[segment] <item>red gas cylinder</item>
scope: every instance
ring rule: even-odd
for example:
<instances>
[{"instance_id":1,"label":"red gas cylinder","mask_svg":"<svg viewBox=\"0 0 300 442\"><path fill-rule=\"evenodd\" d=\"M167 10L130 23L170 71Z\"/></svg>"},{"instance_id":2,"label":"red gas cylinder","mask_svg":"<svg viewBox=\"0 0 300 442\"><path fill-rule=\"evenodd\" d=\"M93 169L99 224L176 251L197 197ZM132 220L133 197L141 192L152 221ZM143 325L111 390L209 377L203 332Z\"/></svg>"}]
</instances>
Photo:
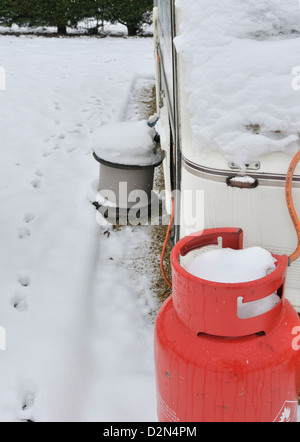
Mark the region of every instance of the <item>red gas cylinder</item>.
<instances>
[{"instance_id":1,"label":"red gas cylinder","mask_svg":"<svg viewBox=\"0 0 300 442\"><path fill-rule=\"evenodd\" d=\"M253 282L238 284L222 284L202 280L186 272L180 264L180 257L205 246L218 244L218 239L222 237L222 248L243 249L243 232L239 229L213 229L183 239L174 248L171 256L173 273L173 295L164 303L157 317L155 328L155 356L158 404L158 417L160 422L296 422L300 382L300 357L299 346L295 346L295 330L299 332L300 321L297 313L284 296L288 257L274 255L277 260L276 270L264 278ZM269 312L253 318L243 319L238 318L238 299L242 298L245 303L265 298L276 292L281 298L279 304Z\"/></svg>"}]
</instances>

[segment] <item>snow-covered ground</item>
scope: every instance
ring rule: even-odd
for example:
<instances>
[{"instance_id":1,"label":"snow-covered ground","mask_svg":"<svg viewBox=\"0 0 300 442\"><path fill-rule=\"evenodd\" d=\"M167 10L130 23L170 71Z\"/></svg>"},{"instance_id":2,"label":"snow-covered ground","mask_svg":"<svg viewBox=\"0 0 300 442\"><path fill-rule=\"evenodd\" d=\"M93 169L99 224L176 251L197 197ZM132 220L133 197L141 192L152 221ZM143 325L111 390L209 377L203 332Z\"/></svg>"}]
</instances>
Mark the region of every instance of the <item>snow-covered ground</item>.
<instances>
[{"instance_id":1,"label":"snow-covered ground","mask_svg":"<svg viewBox=\"0 0 300 442\"><path fill-rule=\"evenodd\" d=\"M128 263L151 240L146 230L126 228L120 232L111 231L110 236L97 224L95 209L90 202L98 177L98 166L91 154L93 134L102 125L125 120L128 111L130 91L139 80L152 81L154 74L152 39L97 39L83 37L79 39L50 39L6 36L0 38L0 65L6 70L6 91L0 91L0 131L1 135L0 192L1 207L0 252L0 326L6 329L7 350L0 352L1 367L0 388L0 421L156 421L156 408L153 357L153 324L149 314L155 306L149 278L134 271Z\"/></svg>"}]
</instances>

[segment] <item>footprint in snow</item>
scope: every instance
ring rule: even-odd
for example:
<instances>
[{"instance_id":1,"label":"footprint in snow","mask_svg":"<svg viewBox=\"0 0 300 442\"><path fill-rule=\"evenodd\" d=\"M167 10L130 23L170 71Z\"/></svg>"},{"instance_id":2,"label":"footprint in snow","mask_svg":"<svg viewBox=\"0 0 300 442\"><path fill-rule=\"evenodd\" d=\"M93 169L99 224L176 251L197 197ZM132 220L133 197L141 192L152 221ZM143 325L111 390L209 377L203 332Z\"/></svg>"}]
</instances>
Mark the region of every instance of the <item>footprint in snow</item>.
<instances>
[{"instance_id":1,"label":"footprint in snow","mask_svg":"<svg viewBox=\"0 0 300 442\"><path fill-rule=\"evenodd\" d=\"M27 212L24 216L24 222L27 224L31 223L35 218L35 214L31 212Z\"/></svg>"},{"instance_id":2,"label":"footprint in snow","mask_svg":"<svg viewBox=\"0 0 300 442\"><path fill-rule=\"evenodd\" d=\"M42 183L40 179L34 179L31 183L31 184L33 188L38 190L39 189L42 187ZM44 156L46 156L45 154Z\"/></svg>"},{"instance_id":3,"label":"footprint in snow","mask_svg":"<svg viewBox=\"0 0 300 442\"><path fill-rule=\"evenodd\" d=\"M31 231L26 227L20 227L18 233L18 238L22 240L24 240L28 239L31 235ZM25 222L23 223L30 224L35 218L35 214L31 212L27 212L24 216L23 221Z\"/></svg>"},{"instance_id":4,"label":"footprint in snow","mask_svg":"<svg viewBox=\"0 0 300 442\"><path fill-rule=\"evenodd\" d=\"M24 398L23 401L22 410L24 411L30 409L34 406L35 399L35 395L32 393L27 393Z\"/></svg>"},{"instance_id":5,"label":"footprint in snow","mask_svg":"<svg viewBox=\"0 0 300 442\"><path fill-rule=\"evenodd\" d=\"M23 287L28 287L30 284L30 278L28 274L24 273L19 275L18 280L19 284Z\"/></svg>"},{"instance_id":6,"label":"footprint in snow","mask_svg":"<svg viewBox=\"0 0 300 442\"><path fill-rule=\"evenodd\" d=\"M55 101L53 103L56 111L57 110L61 110L60 105L61 104L57 101Z\"/></svg>"},{"instance_id":7,"label":"footprint in snow","mask_svg":"<svg viewBox=\"0 0 300 442\"><path fill-rule=\"evenodd\" d=\"M39 168L35 173L36 176L43 177L44 175L44 174Z\"/></svg>"},{"instance_id":8,"label":"footprint in snow","mask_svg":"<svg viewBox=\"0 0 300 442\"><path fill-rule=\"evenodd\" d=\"M42 155L43 157L47 157L53 154L51 153L53 152L47 151L45 151Z\"/></svg>"},{"instance_id":9,"label":"footprint in snow","mask_svg":"<svg viewBox=\"0 0 300 442\"><path fill-rule=\"evenodd\" d=\"M76 150L78 149L75 147L71 147L67 149L67 153L69 153L69 154L75 151Z\"/></svg>"},{"instance_id":10,"label":"footprint in snow","mask_svg":"<svg viewBox=\"0 0 300 442\"><path fill-rule=\"evenodd\" d=\"M13 298L11 303L14 309L21 313L23 313L27 311L28 309L28 305L26 297L18 293L17 292Z\"/></svg>"},{"instance_id":11,"label":"footprint in snow","mask_svg":"<svg viewBox=\"0 0 300 442\"><path fill-rule=\"evenodd\" d=\"M12 299L11 304L15 310L22 313L27 311L28 309L28 305L26 296L18 291L17 291ZM27 273L23 273L18 275L18 282L21 287L25 288L29 287L30 283L30 278L28 274Z\"/></svg>"},{"instance_id":12,"label":"footprint in snow","mask_svg":"<svg viewBox=\"0 0 300 442\"><path fill-rule=\"evenodd\" d=\"M35 404L35 394L30 392L28 392L24 397L22 403L22 410L20 414L20 418L21 422L33 423L35 421L33 415L33 408Z\"/></svg>"},{"instance_id":13,"label":"footprint in snow","mask_svg":"<svg viewBox=\"0 0 300 442\"><path fill-rule=\"evenodd\" d=\"M25 228L20 228L18 234L18 238L24 240L28 239L31 235L31 233L29 229Z\"/></svg>"}]
</instances>

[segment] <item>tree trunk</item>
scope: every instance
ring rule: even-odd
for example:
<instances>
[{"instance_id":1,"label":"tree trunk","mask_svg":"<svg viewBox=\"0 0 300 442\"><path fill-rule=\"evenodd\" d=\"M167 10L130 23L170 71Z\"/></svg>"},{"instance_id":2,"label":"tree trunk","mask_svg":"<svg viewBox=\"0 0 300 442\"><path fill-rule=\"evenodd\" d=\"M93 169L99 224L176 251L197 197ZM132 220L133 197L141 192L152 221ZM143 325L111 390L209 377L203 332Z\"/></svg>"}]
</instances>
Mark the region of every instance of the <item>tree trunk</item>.
<instances>
[{"instance_id":1,"label":"tree trunk","mask_svg":"<svg viewBox=\"0 0 300 442\"><path fill-rule=\"evenodd\" d=\"M57 26L58 30L58 34L63 35L67 35L67 26L65 25L59 25Z\"/></svg>"},{"instance_id":2,"label":"tree trunk","mask_svg":"<svg viewBox=\"0 0 300 442\"><path fill-rule=\"evenodd\" d=\"M128 36L136 36L139 30L139 26L136 24L129 24L131 25L127 25L128 31Z\"/></svg>"},{"instance_id":3,"label":"tree trunk","mask_svg":"<svg viewBox=\"0 0 300 442\"><path fill-rule=\"evenodd\" d=\"M98 33L98 26L96 26L94 27L89 29L88 32L89 35L98 35L99 31Z\"/></svg>"}]
</instances>

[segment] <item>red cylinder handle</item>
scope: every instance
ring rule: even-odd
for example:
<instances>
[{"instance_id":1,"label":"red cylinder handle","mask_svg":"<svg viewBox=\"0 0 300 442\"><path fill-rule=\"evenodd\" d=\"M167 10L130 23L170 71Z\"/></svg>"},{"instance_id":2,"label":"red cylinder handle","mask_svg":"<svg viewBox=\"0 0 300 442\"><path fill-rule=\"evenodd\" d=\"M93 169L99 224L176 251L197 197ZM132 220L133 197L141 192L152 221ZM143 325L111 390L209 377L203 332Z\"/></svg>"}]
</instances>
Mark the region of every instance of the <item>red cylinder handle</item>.
<instances>
[{"instance_id":1,"label":"red cylinder handle","mask_svg":"<svg viewBox=\"0 0 300 442\"><path fill-rule=\"evenodd\" d=\"M239 229L226 228L206 230L185 238L178 242L174 248L171 256L173 277L173 299L176 312L185 325L196 333L204 333L217 336L238 337L254 334L260 332L270 333L282 316L284 301L284 290L289 257L273 255L277 261L275 271L265 277L258 280L245 283L237 283L229 284L207 281L194 276L187 272L180 264L180 256L186 256L189 252L214 244L218 244L218 237L222 238L222 248L243 249L243 231ZM254 318L242 319L238 318L238 301L241 297L244 303L255 301L265 298L277 292L281 299L280 303L270 311Z\"/></svg>"}]
</instances>

